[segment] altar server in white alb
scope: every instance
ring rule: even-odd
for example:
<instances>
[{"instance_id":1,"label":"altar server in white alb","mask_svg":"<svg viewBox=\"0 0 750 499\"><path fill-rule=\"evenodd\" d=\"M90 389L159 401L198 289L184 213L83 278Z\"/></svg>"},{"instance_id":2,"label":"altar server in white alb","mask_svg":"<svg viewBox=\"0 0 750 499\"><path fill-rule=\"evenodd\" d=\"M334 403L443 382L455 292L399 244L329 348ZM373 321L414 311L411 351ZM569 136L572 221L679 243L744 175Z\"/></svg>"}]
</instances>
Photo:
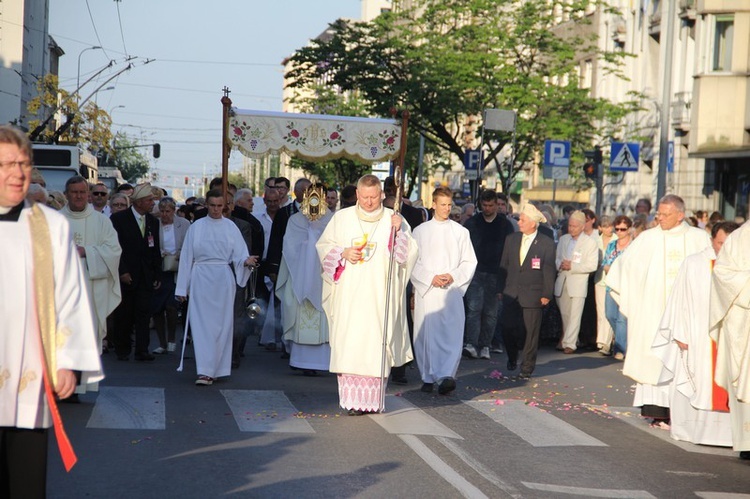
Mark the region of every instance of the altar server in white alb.
<instances>
[{"instance_id":1,"label":"altar server in white alb","mask_svg":"<svg viewBox=\"0 0 750 499\"><path fill-rule=\"evenodd\" d=\"M189 296L188 319L192 333L198 377L195 385L211 385L217 378L231 375L232 343L234 320L234 302L236 286L244 287L250 276L249 267L257 265L257 256L249 256L248 248L238 228L230 219L223 217L225 202L221 191L217 189L208 192L206 196L208 216L197 221L189 228L183 244L175 293L178 300L183 301Z\"/></svg>"},{"instance_id":2,"label":"altar server in white alb","mask_svg":"<svg viewBox=\"0 0 750 499\"><path fill-rule=\"evenodd\" d=\"M357 206L337 211L327 226L316 246L323 269L323 306L329 321L331 354L330 372L338 373L340 407L349 410L350 416L379 411L381 389L388 378L391 367L405 364L413 358L407 327L404 293L418 250L408 225L401 216L382 206L382 191L380 179L373 175L365 175L357 183ZM393 265L387 318L385 317L389 264L393 252ZM381 368L383 336L386 331L385 370ZM397 230L393 247L390 238L392 227Z\"/></svg>"},{"instance_id":3,"label":"altar server in white alb","mask_svg":"<svg viewBox=\"0 0 750 499\"><path fill-rule=\"evenodd\" d=\"M741 459L750 459L750 251L750 222L747 222L727 238L717 258L714 268L710 306L711 337L718 343L715 375L717 383L728 391L733 448Z\"/></svg>"},{"instance_id":4,"label":"altar server in white alb","mask_svg":"<svg viewBox=\"0 0 750 499\"><path fill-rule=\"evenodd\" d=\"M627 354L622 373L637 381L633 406L641 407L641 416L654 419L653 424L664 427L669 423L669 383L659 381L662 370L662 362L651 350L665 309L667 300L680 267L686 257L710 247L710 238L705 230L691 227L685 222L685 208L683 200L678 196L670 194L663 197L659 202L656 217L659 225L640 234L622 255L612 265L606 279L614 298L619 304L621 312L627 317Z\"/></svg>"},{"instance_id":5,"label":"altar server in white alb","mask_svg":"<svg viewBox=\"0 0 750 499\"><path fill-rule=\"evenodd\" d=\"M72 394L76 385L75 371L81 372L83 382L96 382L103 378L85 279L67 220L62 215L42 205L25 201L32 170L32 147L25 134L14 127L3 125L0 129L0 277L0 316L3 322L0 332L0 497L46 497L46 483L48 432L53 420L49 408L55 397L66 398ZM75 463L74 453L58 435L58 441L67 470ZM46 380L50 391L45 390Z\"/></svg>"},{"instance_id":6,"label":"altar server in white alb","mask_svg":"<svg viewBox=\"0 0 750 499\"><path fill-rule=\"evenodd\" d=\"M712 246L685 259L676 278L661 322L659 334L655 338L652 350L662 361L664 366L660 383L670 382L670 434L672 438L699 444L719 446L732 446L732 440L727 391L715 383L714 372L714 363L716 356L716 343L709 337L709 307L712 272L717 255L728 235L739 227L733 222L720 222L712 228Z\"/></svg>"},{"instance_id":7,"label":"altar server in white alb","mask_svg":"<svg viewBox=\"0 0 750 499\"><path fill-rule=\"evenodd\" d=\"M329 329L322 303L322 270L316 247L317 242L332 217L332 212L328 211L323 187L312 185L306 189L299 211L289 218L284 236L282 257L276 285L276 294L281 301L282 326L284 333L284 340L291 342L290 367L301 369L305 375L316 375L318 371L328 371L330 363Z\"/></svg>"},{"instance_id":8,"label":"altar server in white alb","mask_svg":"<svg viewBox=\"0 0 750 499\"><path fill-rule=\"evenodd\" d=\"M477 265L477 261L468 230L459 224L449 219L453 198L451 190L446 187L438 187L433 193L434 218L416 227L413 236L420 250L411 278L415 291L414 318L414 352L423 382L422 391L431 392L437 382L439 394L447 394L456 389L455 375L461 358L465 317L463 299Z\"/></svg>"}]
</instances>

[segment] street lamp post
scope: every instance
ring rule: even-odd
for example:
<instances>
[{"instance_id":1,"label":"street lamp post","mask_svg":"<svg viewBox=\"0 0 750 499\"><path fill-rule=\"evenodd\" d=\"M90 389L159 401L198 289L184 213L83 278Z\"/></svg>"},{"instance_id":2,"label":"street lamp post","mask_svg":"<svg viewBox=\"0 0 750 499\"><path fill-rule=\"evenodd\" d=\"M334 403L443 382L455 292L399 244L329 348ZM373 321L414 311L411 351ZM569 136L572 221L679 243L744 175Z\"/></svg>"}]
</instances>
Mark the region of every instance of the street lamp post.
<instances>
[{"instance_id":1,"label":"street lamp post","mask_svg":"<svg viewBox=\"0 0 750 499\"><path fill-rule=\"evenodd\" d=\"M83 53L89 50L93 50L102 49L102 46L92 46L82 50L79 54L78 58L77 73L76 94L77 92L77 102L81 101L80 100L80 73L81 57Z\"/></svg>"}]
</instances>

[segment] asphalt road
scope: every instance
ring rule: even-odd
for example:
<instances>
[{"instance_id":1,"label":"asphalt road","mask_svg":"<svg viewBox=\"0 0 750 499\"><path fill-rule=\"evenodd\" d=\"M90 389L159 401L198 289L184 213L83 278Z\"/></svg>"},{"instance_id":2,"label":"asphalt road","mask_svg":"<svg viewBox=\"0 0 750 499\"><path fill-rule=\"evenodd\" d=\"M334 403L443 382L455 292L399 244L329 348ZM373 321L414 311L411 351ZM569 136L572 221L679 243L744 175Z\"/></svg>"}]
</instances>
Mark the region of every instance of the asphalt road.
<instances>
[{"instance_id":1,"label":"asphalt road","mask_svg":"<svg viewBox=\"0 0 750 499\"><path fill-rule=\"evenodd\" d=\"M543 345L534 377L524 383L505 372L506 355L494 354L491 360L461 360L457 390L449 396L421 393L417 369L407 369L409 386L389 386L385 415L351 417L339 408L335 376L305 377L272 352L257 346L251 336L242 364L230 377L209 387L195 387L195 362L187 358L184 372L176 372L178 357L174 354L160 356L153 362L118 362L113 353L102 356L107 376L98 393L82 394L80 404L62 404L61 413L80 461L70 473L65 473L51 438L48 490L52 498L184 497L341 498L351 497L396 498L512 497L723 498L750 497L750 462L741 461L731 449L698 446L670 440L668 431L650 428L631 406L633 385L621 373L622 364L595 352L565 355Z\"/></svg>"}]
</instances>

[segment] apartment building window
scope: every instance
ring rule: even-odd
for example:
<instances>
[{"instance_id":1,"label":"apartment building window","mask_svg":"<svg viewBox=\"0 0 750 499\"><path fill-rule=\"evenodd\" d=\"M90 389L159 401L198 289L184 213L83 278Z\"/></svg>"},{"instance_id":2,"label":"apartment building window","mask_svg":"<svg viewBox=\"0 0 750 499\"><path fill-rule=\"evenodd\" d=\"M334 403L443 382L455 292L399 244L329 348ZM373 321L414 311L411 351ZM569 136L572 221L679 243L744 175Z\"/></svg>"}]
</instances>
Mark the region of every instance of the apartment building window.
<instances>
[{"instance_id":1,"label":"apartment building window","mask_svg":"<svg viewBox=\"0 0 750 499\"><path fill-rule=\"evenodd\" d=\"M716 15L715 20L713 43L712 66L712 71L731 71L732 48L734 25L734 15Z\"/></svg>"}]
</instances>

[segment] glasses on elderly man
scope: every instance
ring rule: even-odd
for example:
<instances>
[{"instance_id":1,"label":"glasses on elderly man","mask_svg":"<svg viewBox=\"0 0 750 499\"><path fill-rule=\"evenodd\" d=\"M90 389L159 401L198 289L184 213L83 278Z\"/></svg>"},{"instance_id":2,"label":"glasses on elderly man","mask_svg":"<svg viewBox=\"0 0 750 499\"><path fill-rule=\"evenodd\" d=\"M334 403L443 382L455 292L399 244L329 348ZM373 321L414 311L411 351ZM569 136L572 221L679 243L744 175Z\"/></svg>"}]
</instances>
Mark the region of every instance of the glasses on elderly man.
<instances>
[{"instance_id":1,"label":"glasses on elderly man","mask_svg":"<svg viewBox=\"0 0 750 499\"><path fill-rule=\"evenodd\" d=\"M24 171L31 171L33 164L29 161L9 161L5 162L0 162L0 171L10 171L11 169L20 167Z\"/></svg>"},{"instance_id":2,"label":"glasses on elderly man","mask_svg":"<svg viewBox=\"0 0 750 499\"><path fill-rule=\"evenodd\" d=\"M619 232L623 232L628 230L628 227L615 227L615 231Z\"/></svg>"},{"instance_id":3,"label":"glasses on elderly man","mask_svg":"<svg viewBox=\"0 0 750 499\"><path fill-rule=\"evenodd\" d=\"M92 196L105 196L108 194L105 192L97 191L93 191L95 192L92 192Z\"/></svg>"}]
</instances>

